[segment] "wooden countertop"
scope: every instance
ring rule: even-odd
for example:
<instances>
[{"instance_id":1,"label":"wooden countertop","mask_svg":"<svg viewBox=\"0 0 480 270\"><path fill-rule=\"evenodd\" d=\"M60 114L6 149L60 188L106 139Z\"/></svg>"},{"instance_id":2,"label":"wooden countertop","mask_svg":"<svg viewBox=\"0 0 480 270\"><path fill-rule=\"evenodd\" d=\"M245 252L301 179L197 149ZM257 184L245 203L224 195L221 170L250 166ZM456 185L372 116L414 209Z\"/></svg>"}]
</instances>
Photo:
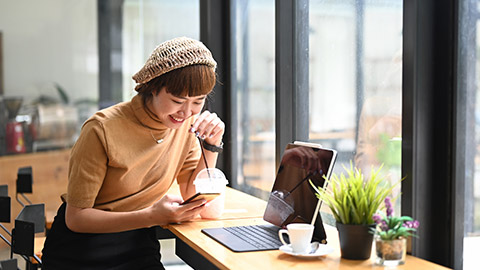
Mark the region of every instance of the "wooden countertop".
<instances>
[{"instance_id":1,"label":"wooden countertop","mask_svg":"<svg viewBox=\"0 0 480 270\"><path fill-rule=\"evenodd\" d=\"M312 259L308 259L298 258L284 253L278 250L270 251L242 252L234 252L225 247L201 232L202 228L209 228L244 225L263 224L267 223L261 218L243 218L245 219L222 220L195 222L189 222L181 224L169 225L167 227L170 231L217 267L221 269L289 269L293 268L304 269L363 269L384 268L374 264L373 248L371 259L362 261L341 259L337 230L334 226L325 225L325 229L327 234L328 245L332 246L335 250L330 254ZM397 269L449 269L442 266L408 255L407 260L405 264L397 267Z\"/></svg>"}]
</instances>

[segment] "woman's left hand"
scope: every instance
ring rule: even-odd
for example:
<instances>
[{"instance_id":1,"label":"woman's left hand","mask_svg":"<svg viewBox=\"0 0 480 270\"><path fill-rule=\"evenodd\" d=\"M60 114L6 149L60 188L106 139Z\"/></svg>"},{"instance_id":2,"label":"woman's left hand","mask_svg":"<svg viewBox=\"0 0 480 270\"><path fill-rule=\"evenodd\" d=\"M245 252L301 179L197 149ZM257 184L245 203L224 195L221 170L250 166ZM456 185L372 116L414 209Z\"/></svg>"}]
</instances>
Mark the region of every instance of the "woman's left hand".
<instances>
[{"instance_id":1,"label":"woman's left hand","mask_svg":"<svg viewBox=\"0 0 480 270\"><path fill-rule=\"evenodd\" d=\"M192 126L193 127L189 130L194 133L198 136L203 139L209 144L214 145L218 145L221 143L225 129L225 125L223 121L218 117L216 113L212 113L208 111L204 111L197 119Z\"/></svg>"}]
</instances>

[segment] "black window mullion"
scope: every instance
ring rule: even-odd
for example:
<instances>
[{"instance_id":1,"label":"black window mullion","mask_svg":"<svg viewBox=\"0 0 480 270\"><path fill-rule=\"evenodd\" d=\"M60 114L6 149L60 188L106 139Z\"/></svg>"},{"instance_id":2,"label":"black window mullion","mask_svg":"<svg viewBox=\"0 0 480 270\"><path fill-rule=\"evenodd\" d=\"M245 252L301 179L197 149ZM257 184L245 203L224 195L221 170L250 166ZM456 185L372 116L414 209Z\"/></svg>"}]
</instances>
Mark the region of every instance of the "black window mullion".
<instances>
[{"instance_id":1,"label":"black window mullion","mask_svg":"<svg viewBox=\"0 0 480 270\"><path fill-rule=\"evenodd\" d=\"M219 156L217 167L224 171L231 184L235 185L237 177L237 105L236 96L234 92L236 79L235 26L235 0L223 1L225 0L200 0L200 39L211 51L217 63L217 83L208 101L207 108L217 113L225 123L224 146L223 154Z\"/></svg>"},{"instance_id":2,"label":"black window mullion","mask_svg":"<svg viewBox=\"0 0 480 270\"><path fill-rule=\"evenodd\" d=\"M454 266L454 246L455 196L454 160L456 151L454 140L455 136L455 111L454 44L455 10L453 1L415 0L413 1L404 1L403 83L402 132L402 175L406 177L402 184L402 214L412 216L420 221L419 238L412 238L413 244L412 253L416 256L450 267Z\"/></svg>"},{"instance_id":3,"label":"black window mullion","mask_svg":"<svg viewBox=\"0 0 480 270\"><path fill-rule=\"evenodd\" d=\"M302 140L307 141L309 137L309 101L308 94L309 82L308 78L309 74L309 56L308 52L309 42L308 20L309 6L309 0L299 0L287 1L277 0L275 3L275 102L276 164L277 167L286 144L296 140Z\"/></svg>"},{"instance_id":4,"label":"black window mullion","mask_svg":"<svg viewBox=\"0 0 480 270\"><path fill-rule=\"evenodd\" d=\"M108 0L106 1L97 1L98 19L98 31L99 77L99 107L104 108L122 101L122 65L121 61L122 49L122 13L123 1Z\"/></svg>"}]
</instances>

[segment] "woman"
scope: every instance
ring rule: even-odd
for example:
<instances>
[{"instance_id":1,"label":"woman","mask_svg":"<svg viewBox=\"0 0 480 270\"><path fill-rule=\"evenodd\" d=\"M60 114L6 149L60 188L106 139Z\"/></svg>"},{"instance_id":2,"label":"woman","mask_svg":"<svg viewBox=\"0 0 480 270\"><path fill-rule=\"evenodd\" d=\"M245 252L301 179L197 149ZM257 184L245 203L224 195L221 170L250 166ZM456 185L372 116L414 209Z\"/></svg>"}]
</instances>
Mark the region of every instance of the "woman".
<instances>
[{"instance_id":1,"label":"woman","mask_svg":"<svg viewBox=\"0 0 480 270\"><path fill-rule=\"evenodd\" d=\"M79 137L71 152L67 194L62 195L63 203L59 210L46 240L43 252L43 269L163 269L160 259L160 247L153 226L190 220L206 209L205 201L199 200L181 206L182 201L195 193L193 182L197 173L207 165L214 167L221 148L225 125L216 114L208 111L201 112L207 97L215 85L215 71L216 63L208 49L199 41L183 37L162 43L153 52L143 67L133 78L138 84L135 89L138 93L131 101L118 104L98 112L84 123ZM165 194L176 178L183 198ZM201 146L197 137L201 139L204 151Z\"/></svg>"}]
</instances>

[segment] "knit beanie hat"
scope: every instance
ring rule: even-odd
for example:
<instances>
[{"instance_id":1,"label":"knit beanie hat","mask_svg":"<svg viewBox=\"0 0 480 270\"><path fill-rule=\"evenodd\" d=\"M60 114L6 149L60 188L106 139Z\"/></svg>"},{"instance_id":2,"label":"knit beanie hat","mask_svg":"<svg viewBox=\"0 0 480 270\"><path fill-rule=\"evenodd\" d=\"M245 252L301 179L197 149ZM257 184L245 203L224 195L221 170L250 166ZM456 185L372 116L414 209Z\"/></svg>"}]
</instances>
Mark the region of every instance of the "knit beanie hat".
<instances>
[{"instance_id":1,"label":"knit beanie hat","mask_svg":"<svg viewBox=\"0 0 480 270\"><path fill-rule=\"evenodd\" d=\"M132 76L136 83L141 84L145 83L157 77L170 71L190 65L201 64L206 65L215 69L216 67L216 62L208 48L201 42L187 37L178 37L162 43L156 47L142 68L136 74Z\"/></svg>"}]
</instances>

